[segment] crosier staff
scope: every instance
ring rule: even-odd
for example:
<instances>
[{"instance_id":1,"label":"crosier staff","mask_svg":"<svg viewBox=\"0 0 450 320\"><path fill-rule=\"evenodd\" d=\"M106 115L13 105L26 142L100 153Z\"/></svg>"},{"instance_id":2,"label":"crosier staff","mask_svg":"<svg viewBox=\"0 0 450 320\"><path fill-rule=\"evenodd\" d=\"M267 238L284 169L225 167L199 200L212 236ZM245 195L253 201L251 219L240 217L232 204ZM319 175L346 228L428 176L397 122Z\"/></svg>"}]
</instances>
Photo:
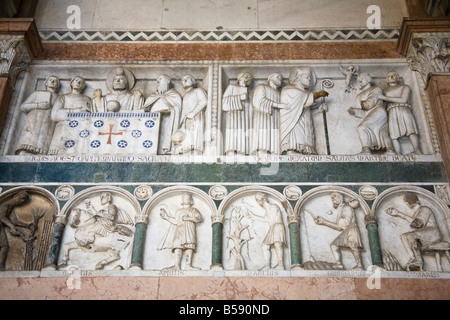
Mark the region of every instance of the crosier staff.
<instances>
[{"instance_id":1,"label":"crosier staff","mask_svg":"<svg viewBox=\"0 0 450 320\"><path fill-rule=\"evenodd\" d=\"M326 140L327 150L327 155L331 155L329 139L328 127L327 118L328 106L326 102L325 97L322 97L322 103L319 110L321 110L323 114L324 127ZM330 89L334 87L334 82L330 79L324 79L321 84L321 87L322 91L326 89Z\"/></svg>"}]
</instances>

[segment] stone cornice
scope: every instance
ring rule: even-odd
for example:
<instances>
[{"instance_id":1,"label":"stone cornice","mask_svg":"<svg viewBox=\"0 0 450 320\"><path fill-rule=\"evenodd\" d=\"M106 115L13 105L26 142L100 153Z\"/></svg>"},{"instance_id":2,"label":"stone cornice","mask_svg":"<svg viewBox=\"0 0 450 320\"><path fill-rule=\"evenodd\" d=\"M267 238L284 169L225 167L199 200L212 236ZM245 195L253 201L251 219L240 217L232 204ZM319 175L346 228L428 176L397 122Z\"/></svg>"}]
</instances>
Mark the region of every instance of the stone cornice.
<instances>
[{"instance_id":1,"label":"stone cornice","mask_svg":"<svg viewBox=\"0 0 450 320\"><path fill-rule=\"evenodd\" d=\"M0 18L0 35L23 36L31 58L35 58L37 56L42 53L43 49L42 43L35 22L33 18Z\"/></svg>"},{"instance_id":2,"label":"stone cornice","mask_svg":"<svg viewBox=\"0 0 450 320\"><path fill-rule=\"evenodd\" d=\"M408 52L412 38L414 33L433 33L450 32L450 18L405 18L401 30L400 35L397 46L397 50L401 55L406 56Z\"/></svg>"}]
</instances>

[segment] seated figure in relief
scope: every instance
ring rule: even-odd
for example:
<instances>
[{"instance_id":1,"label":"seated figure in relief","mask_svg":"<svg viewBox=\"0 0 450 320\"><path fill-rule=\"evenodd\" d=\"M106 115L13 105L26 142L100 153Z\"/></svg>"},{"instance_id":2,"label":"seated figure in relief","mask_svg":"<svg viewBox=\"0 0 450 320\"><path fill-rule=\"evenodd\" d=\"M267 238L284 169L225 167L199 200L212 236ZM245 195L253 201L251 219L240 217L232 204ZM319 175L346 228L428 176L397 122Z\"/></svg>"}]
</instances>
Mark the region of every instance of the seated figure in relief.
<instances>
[{"instance_id":1,"label":"seated figure in relief","mask_svg":"<svg viewBox=\"0 0 450 320\"><path fill-rule=\"evenodd\" d=\"M170 154L173 152L174 148L171 137L178 128L180 122L182 101L181 95L173 88L171 88L171 83L172 79L166 75L160 75L157 79L158 89L148 97L145 102L143 107L146 112L162 113L162 124L163 126L161 134L160 143L164 154Z\"/></svg>"},{"instance_id":2,"label":"seated figure in relief","mask_svg":"<svg viewBox=\"0 0 450 320\"><path fill-rule=\"evenodd\" d=\"M46 79L45 85L47 90L37 90L30 95L21 106L21 111L27 115L25 124L15 151L15 154L19 155L30 154L47 154L55 126L51 118L52 108L55 101L58 96L58 92L60 88L60 81L58 77L54 76L51 76Z\"/></svg>"},{"instance_id":3,"label":"seated figure in relief","mask_svg":"<svg viewBox=\"0 0 450 320\"><path fill-rule=\"evenodd\" d=\"M51 119L55 122L55 129L51 144L50 145L49 154L54 155L58 154L62 145L62 132L69 113L92 113L92 99L83 94L86 87L86 83L83 77L77 76L70 81L71 91L70 93L60 95L55 101L51 115Z\"/></svg>"},{"instance_id":4,"label":"seated figure in relief","mask_svg":"<svg viewBox=\"0 0 450 320\"><path fill-rule=\"evenodd\" d=\"M93 107L93 113L112 112L117 112L117 105L120 105L120 111L126 111L139 110L143 109L144 99L141 92L136 90L131 92L135 85L135 78L132 72L124 68L119 67L108 74L106 81L107 86L110 92L103 96L101 90L97 89L94 94Z\"/></svg>"},{"instance_id":5,"label":"seated figure in relief","mask_svg":"<svg viewBox=\"0 0 450 320\"><path fill-rule=\"evenodd\" d=\"M385 151L389 154L395 154L392 142L389 136L388 127L388 115L382 99L383 93L381 88L372 85L372 77L367 73L362 73L358 76L357 81L359 86L362 91L356 96L357 107L353 107L348 110L349 113L355 117L363 119L357 128L362 148L362 152L359 154L372 154L372 152L380 152Z\"/></svg>"},{"instance_id":6,"label":"seated figure in relief","mask_svg":"<svg viewBox=\"0 0 450 320\"><path fill-rule=\"evenodd\" d=\"M387 75L388 88L384 89L384 95L380 96L381 99L387 102L387 106L389 129L389 133L393 143L396 153L401 155L401 147L399 139L403 137L408 137L414 149L413 154L421 154L418 130L410 103L411 92L411 88L407 85L400 83L400 75L395 71L391 71Z\"/></svg>"}]
</instances>

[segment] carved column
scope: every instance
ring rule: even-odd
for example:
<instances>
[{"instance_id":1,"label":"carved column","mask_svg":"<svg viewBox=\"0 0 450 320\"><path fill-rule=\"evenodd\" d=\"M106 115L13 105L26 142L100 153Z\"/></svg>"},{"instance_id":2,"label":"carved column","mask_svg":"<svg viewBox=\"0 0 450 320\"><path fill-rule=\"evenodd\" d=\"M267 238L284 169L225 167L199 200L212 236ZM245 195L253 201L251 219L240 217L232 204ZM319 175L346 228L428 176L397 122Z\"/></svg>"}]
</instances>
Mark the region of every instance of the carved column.
<instances>
[{"instance_id":1,"label":"carved column","mask_svg":"<svg viewBox=\"0 0 450 320\"><path fill-rule=\"evenodd\" d=\"M43 50L42 44L33 18L10 19L6 18L0 18L0 109L0 134L2 131L5 120L14 88L16 79L20 72L26 70L28 66L35 57L40 54Z\"/></svg>"},{"instance_id":2,"label":"carved column","mask_svg":"<svg viewBox=\"0 0 450 320\"><path fill-rule=\"evenodd\" d=\"M53 227L53 231L50 245L47 257L44 268L56 269L58 258L60 252L62 239L67 221L67 216L57 216L55 223Z\"/></svg>"},{"instance_id":3,"label":"carved column","mask_svg":"<svg viewBox=\"0 0 450 320\"><path fill-rule=\"evenodd\" d=\"M223 269L223 262L222 258L223 250L223 230L224 216L216 216L212 218L212 264L211 269Z\"/></svg>"},{"instance_id":4,"label":"carved column","mask_svg":"<svg viewBox=\"0 0 450 320\"><path fill-rule=\"evenodd\" d=\"M301 267L302 263L301 254L300 231L300 221L299 217L293 215L289 215L288 217L290 245L291 255L291 268L297 268Z\"/></svg>"},{"instance_id":5,"label":"carved column","mask_svg":"<svg viewBox=\"0 0 450 320\"><path fill-rule=\"evenodd\" d=\"M145 240L147 229L148 221L148 217L144 215L144 216L136 216L136 222L134 239L132 255L131 265L130 267L139 269L143 269L144 251Z\"/></svg>"},{"instance_id":6,"label":"carved column","mask_svg":"<svg viewBox=\"0 0 450 320\"><path fill-rule=\"evenodd\" d=\"M382 250L381 247L378 230L378 224L375 216L366 216L365 220L366 226L368 233L369 244L371 255L372 265L379 266L383 266Z\"/></svg>"},{"instance_id":7,"label":"carved column","mask_svg":"<svg viewBox=\"0 0 450 320\"><path fill-rule=\"evenodd\" d=\"M433 123L430 127L436 131L440 146L440 150L447 173L450 181L450 118L449 116L450 108L448 103L450 94L448 93L450 80L450 20L447 18L430 18L426 19L405 19L403 24L398 46L398 52L405 56L412 70L416 71L420 79L423 83L430 102L431 116Z\"/></svg>"}]
</instances>

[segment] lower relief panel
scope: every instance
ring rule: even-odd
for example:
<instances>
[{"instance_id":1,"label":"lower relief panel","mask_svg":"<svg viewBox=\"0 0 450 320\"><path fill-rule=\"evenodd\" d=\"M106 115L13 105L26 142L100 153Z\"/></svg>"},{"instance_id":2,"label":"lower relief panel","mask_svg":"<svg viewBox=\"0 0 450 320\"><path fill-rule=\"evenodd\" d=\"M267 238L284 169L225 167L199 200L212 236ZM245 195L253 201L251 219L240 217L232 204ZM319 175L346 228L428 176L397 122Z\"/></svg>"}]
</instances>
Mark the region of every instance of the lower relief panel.
<instances>
[{"instance_id":1,"label":"lower relief panel","mask_svg":"<svg viewBox=\"0 0 450 320\"><path fill-rule=\"evenodd\" d=\"M229 184L147 184L60 185L56 184L18 186L0 185L0 212L2 216L0 262L3 271L41 271L52 272L77 270L94 274L153 275L210 275L216 272L239 276L253 276L301 275L307 272L359 272L372 271L374 265L387 272L410 272L416 275L422 272L445 273L450 271L450 197L448 184L409 185L355 184L336 185L278 184L253 185Z\"/></svg>"}]
</instances>

